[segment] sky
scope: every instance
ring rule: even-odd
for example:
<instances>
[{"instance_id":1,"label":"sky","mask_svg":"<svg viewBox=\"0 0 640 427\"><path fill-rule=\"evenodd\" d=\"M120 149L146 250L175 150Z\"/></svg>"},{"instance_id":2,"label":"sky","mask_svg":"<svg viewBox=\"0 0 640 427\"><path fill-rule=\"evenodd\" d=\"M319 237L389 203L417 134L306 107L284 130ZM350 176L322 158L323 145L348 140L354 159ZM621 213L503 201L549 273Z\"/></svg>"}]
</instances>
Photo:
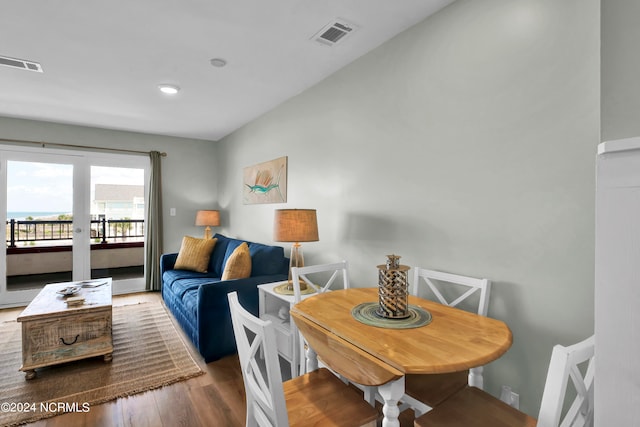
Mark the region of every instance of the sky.
<instances>
[{"instance_id":1,"label":"sky","mask_svg":"<svg viewBox=\"0 0 640 427\"><path fill-rule=\"evenodd\" d=\"M73 193L72 184L73 166L61 164L9 161L7 169L7 212L72 212ZM92 184L144 184L144 171L140 169L103 167L91 166ZM93 187L91 192L93 197Z\"/></svg>"}]
</instances>

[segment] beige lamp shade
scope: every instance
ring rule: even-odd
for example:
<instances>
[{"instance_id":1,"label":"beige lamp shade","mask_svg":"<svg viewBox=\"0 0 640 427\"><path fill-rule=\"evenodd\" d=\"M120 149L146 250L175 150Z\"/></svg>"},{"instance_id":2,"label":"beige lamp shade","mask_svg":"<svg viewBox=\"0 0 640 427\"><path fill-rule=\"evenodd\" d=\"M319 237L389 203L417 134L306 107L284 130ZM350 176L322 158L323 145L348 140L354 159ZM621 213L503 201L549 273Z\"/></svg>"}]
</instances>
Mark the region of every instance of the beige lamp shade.
<instances>
[{"instance_id":1,"label":"beige lamp shade","mask_svg":"<svg viewBox=\"0 0 640 427\"><path fill-rule=\"evenodd\" d=\"M282 242L310 242L319 240L316 213L316 209L275 209L274 230L274 240Z\"/></svg>"},{"instance_id":2,"label":"beige lamp shade","mask_svg":"<svg viewBox=\"0 0 640 427\"><path fill-rule=\"evenodd\" d=\"M294 242L291 249L288 284L287 291L293 291L291 267L304 267L304 258L301 246L299 242L311 242L319 240L317 223L316 210L310 209L279 209L275 211L274 230L274 240L282 242ZM302 280L300 283L300 289L304 290L308 287Z\"/></svg>"},{"instance_id":3,"label":"beige lamp shade","mask_svg":"<svg viewBox=\"0 0 640 427\"><path fill-rule=\"evenodd\" d=\"M196 215L195 226L205 226L205 234L204 239L211 239L211 231L210 226L220 226L220 212L217 210L199 210Z\"/></svg>"},{"instance_id":4,"label":"beige lamp shade","mask_svg":"<svg viewBox=\"0 0 640 427\"><path fill-rule=\"evenodd\" d=\"M218 210L197 210L195 225L198 226L220 226L220 214Z\"/></svg>"}]
</instances>

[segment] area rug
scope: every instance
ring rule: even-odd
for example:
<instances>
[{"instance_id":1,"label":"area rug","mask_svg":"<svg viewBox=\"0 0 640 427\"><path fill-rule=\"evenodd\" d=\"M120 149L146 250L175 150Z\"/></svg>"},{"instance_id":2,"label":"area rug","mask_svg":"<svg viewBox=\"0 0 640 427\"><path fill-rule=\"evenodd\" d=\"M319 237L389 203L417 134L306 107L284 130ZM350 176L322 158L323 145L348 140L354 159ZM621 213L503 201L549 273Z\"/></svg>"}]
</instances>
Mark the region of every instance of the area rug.
<instances>
[{"instance_id":1,"label":"area rug","mask_svg":"<svg viewBox=\"0 0 640 427\"><path fill-rule=\"evenodd\" d=\"M203 373L190 354L175 328L164 307L159 303L142 303L113 308L113 340L114 350L112 363L107 363L100 357L38 369L36 378L26 381L24 373L18 370L21 365L21 324L13 321L0 324L0 425L7 426L22 424L66 412L90 412L90 406L182 381Z\"/></svg>"}]
</instances>

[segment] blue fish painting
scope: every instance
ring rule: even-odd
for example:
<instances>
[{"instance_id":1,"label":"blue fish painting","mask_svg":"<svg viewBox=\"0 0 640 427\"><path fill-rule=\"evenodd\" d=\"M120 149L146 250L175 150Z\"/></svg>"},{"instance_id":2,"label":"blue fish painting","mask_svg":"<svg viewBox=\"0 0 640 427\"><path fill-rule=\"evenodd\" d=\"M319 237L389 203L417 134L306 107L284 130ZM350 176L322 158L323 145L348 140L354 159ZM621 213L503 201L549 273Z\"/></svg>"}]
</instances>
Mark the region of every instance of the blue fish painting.
<instances>
[{"instance_id":1,"label":"blue fish painting","mask_svg":"<svg viewBox=\"0 0 640 427\"><path fill-rule=\"evenodd\" d=\"M275 160L254 166L250 168L245 168L245 195L244 199L245 203L269 203L286 202L286 187L283 189L281 182L284 182L286 186L286 156Z\"/></svg>"}]
</instances>

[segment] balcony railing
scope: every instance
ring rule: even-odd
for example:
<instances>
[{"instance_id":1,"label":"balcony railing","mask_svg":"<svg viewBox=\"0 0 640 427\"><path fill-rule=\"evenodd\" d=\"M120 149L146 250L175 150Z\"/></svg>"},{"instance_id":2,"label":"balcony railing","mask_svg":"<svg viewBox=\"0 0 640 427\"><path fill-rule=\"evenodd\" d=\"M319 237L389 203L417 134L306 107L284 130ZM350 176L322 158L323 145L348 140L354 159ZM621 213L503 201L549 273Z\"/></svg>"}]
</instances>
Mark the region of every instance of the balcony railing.
<instances>
[{"instance_id":1,"label":"balcony railing","mask_svg":"<svg viewBox=\"0 0 640 427\"><path fill-rule=\"evenodd\" d=\"M18 243L31 244L38 242L45 242L68 241L73 239L73 220L19 220L11 219L6 222L7 232L7 247L16 248ZM144 241L144 220L131 219L111 220L102 218L97 220L91 220L90 229L91 238L95 243L104 244L112 242L129 242Z\"/></svg>"}]
</instances>

